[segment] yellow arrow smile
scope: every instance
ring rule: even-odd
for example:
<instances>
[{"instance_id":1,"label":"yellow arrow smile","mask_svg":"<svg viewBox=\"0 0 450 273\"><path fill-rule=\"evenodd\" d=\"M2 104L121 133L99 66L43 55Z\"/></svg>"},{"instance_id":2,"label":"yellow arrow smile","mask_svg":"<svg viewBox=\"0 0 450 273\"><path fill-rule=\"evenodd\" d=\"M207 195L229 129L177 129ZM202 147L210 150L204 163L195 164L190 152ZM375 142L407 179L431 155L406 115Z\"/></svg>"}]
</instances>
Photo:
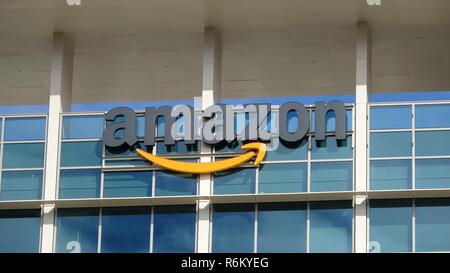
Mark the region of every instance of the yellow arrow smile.
<instances>
[{"instance_id":1,"label":"yellow arrow smile","mask_svg":"<svg viewBox=\"0 0 450 273\"><path fill-rule=\"evenodd\" d=\"M192 162L182 162L161 157L156 156L146 152L138 148L136 150L142 157L155 164L165 169L182 173L201 174L208 174L233 168L246 162L256 156L253 166L259 166L265 155L266 151L266 143L254 142L243 145L241 149L250 151L236 157L215 162L194 163ZM255 150L258 151L256 154Z\"/></svg>"}]
</instances>

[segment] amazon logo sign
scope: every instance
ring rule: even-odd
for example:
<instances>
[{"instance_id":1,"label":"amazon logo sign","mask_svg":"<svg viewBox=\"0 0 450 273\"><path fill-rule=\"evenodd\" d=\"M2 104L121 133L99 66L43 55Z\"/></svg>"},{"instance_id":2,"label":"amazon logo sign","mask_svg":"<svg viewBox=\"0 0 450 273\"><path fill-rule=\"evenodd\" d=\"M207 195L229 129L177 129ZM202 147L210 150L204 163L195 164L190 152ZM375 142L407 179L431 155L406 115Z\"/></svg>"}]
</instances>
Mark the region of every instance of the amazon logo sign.
<instances>
[{"instance_id":1,"label":"amazon logo sign","mask_svg":"<svg viewBox=\"0 0 450 273\"><path fill-rule=\"evenodd\" d=\"M144 146L155 146L158 119L162 118L164 122L164 129L163 140L165 145L173 145L178 141L182 141L186 144L194 144L199 141L211 145L224 144L239 140L245 143L241 148L248 151L235 157L214 162L205 162L195 163L178 161L151 154L138 148L136 150L139 155L156 165L168 170L185 173L202 174L212 173L236 167L253 159L253 165L258 166L264 158L267 148L267 143L277 139L285 143L299 143L310 131L310 115L306 106L298 102L289 102L279 106L274 112L271 104L249 104L237 106L233 105L217 104L202 110L186 105L151 107L145 108ZM105 114L106 126L103 133L104 144L107 148L132 147L139 141L136 132L137 121L136 113L133 109L126 107L117 107L112 109ZM327 112L333 111L335 116L335 137L337 141L346 139L346 108L344 103L336 99L327 103L317 102L313 108L315 115L315 141L325 140L326 134ZM297 117L296 124L289 124L290 119L293 115Z\"/></svg>"}]
</instances>

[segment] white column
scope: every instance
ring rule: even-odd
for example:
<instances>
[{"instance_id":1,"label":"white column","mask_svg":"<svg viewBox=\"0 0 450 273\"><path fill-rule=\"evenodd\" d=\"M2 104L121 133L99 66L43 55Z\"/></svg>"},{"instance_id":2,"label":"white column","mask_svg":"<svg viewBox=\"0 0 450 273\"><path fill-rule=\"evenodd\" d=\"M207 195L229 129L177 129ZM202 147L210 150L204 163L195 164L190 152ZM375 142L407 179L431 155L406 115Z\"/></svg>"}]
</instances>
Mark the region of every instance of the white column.
<instances>
[{"instance_id":1,"label":"white column","mask_svg":"<svg viewBox=\"0 0 450 273\"><path fill-rule=\"evenodd\" d=\"M51 76L48 120L47 131L48 129L46 147L44 196L44 200L55 200L57 196L58 160L58 151L60 132L60 115L63 111L70 111L73 68L73 50L71 44L63 33L55 33L53 37L53 47L51 69ZM54 238L55 210L54 204L43 204L42 214L43 213L41 244L41 252L47 253L53 252Z\"/></svg>"},{"instance_id":2,"label":"white column","mask_svg":"<svg viewBox=\"0 0 450 273\"><path fill-rule=\"evenodd\" d=\"M214 28L206 28L204 34L203 63L203 74L202 97L201 106L203 110L217 102L219 96L220 80L220 58L221 60L220 43ZM211 205L209 196L212 194L211 181L211 175L207 174L202 174L199 178L199 196L200 196L197 207L198 208L197 247L197 253L208 253L210 248L210 225L211 215L210 211ZM201 154L211 154L211 146L201 143ZM201 162L211 162L212 158L210 155L201 157Z\"/></svg>"},{"instance_id":3,"label":"white column","mask_svg":"<svg viewBox=\"0 0 450 273\"><path fill-rule=\"evenodd\" d=\"M367 195L363 192L367 192L367 137L368 121L367 117L368 101L368 83L370 63L370 46L368 26L366 22L357 22L357 29L356 54L356 95L355 118L355 190L364 194L355 195L354 202L355 213L354 252L363 253L367 251Z\"/></svg>"}]
</instances>

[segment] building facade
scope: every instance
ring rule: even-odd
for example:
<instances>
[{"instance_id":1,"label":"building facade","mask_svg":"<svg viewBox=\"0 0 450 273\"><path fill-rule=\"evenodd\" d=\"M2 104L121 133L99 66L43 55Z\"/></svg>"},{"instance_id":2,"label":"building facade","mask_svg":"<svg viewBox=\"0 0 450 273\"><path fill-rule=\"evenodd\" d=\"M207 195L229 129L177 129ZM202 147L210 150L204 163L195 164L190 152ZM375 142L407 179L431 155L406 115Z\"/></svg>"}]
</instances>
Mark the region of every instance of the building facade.
<instances>
[{"instance_id":1,"label":"building facade","mask_svg":"<svg viewBox=\"0 0 450 273\"><path fill-rule=\"evenodd\" d=\"M153 1L138 0L122 1L83 0L80 6L70 6L64 1L18 1L0 4L0 85L0 252L142 252L149 253L172 252L233 252L256 253L279 252L450 252L450 165L450 86L448 64L450 4L443 1L384 1L377 7L362 1L253 1L197 1L193 0ZM219 103L233 105L237 114L246 117L240 106L252 103L271 103L272 115L277 115L279 106L287 102L300 102L306 105L311 131L299 142L287 144L274 137L268 144L268 151L259 168L247 163L235 168L210 174L193 174L168 171L143 159L134 149L140 148L154 155L184 162L215 162L242 155L241 141L211 146L199 141L192 145L178 140L175 145L164 145L164 120L158 120L155 146L147 148L143 143L145 131L145 107L190 105L200 113L210 106ZM132 147L110 148L104 146L105 112L118 105L136 110L136 133L139 142ZM346 140L336 140L336 117L332 110L326 114L326 140L315 141L315 102L343 100L346 110ZM288 126L294 132L299 116L289 115Z\"/></svg>"}]
</instances>

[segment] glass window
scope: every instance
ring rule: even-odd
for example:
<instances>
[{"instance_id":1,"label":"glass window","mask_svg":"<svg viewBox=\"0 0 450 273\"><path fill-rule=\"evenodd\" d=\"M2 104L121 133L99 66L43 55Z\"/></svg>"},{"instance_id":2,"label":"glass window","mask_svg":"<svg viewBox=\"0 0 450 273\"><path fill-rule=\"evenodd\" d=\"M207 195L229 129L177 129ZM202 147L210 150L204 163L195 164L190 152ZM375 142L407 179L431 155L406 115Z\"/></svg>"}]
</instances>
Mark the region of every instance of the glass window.
<instances>
[{"instance_id":1,"label":"glass window","mask_svg":"<svg viewBox=\"0 0 450 273\"><path fill-rule=\"evenodd\" d=\"M56 252L63 253L96 253L98 246L99 211L97 208L90 208L74 209L58 209L57 216L57 228L56 232L57 236L56 241Z\"/></svg>"},{"instance_id":2,"label":"glass window","mask_svg":"<svg viewBox=\"0 0 450 273\"><path fill-rule=\"evenodd\" d=\"M370 106L370 129L374 130L381 129L407 129L411 128L412 124L412 110L411 106Z\"/></svg>"},{"instance_id":3,"label":"glass window","mask_svg":"<svg viewBox=\"0 0 450 273\"><path fill-rule=\"evenodd\" d=\"M0 253L35 253L39 252L40 230L41 219L40 210L4 210L0 212Z\"/></svg>"},{"instance_id":4,"label":"glass window","mask_svg":"<svg viewBox=\"0 0 450 273\"><path fill-rule=\"evenodd\" d=\"M44 165L44 143L22 143L20 144L4 144L3 159L3 168L42 168Z\"/></svg>"},{"instance_id":5,"label":"glass window","mask_svg":"<svg viewBox=\"0 0 450 273\"><path fill-rule=\"evenodd\" d=\"M326 113L326 132L334 132L336 127L336 118L335 113L334 111L330 111ZM352 110L346 110L346 130L351 132L352 128ZM311 122L311 131L315 133L315 111L312 111Z\"/></svg>"},{"instance_id":6,"label":"glass window","mask_svg":"<svg viewBox=\"0 0 450 273\"><path fill-rule=\"evenodd\" d=\"M153 245L153 252L158 253L178 252L179 253L191 253L195 252L195 241L196 219L196 210L195 206L164 206L160 207L155 207L154 212Z\"/></svg>"},{"instance_id":7,"label":"glass window","mask_svg":"<svg viewBox=\"0 0 450 273\"><path fill-rule=\"evenodd\" d=\"M138 172L108 172L104 173L104 188L103 197L131 197L150 196L152 191L151 192L152 182L152 171L140 171Z\"/></svg>"},{"instance_id":8,"label":"glass window","mask_svg":"<svg viewBox=\"0 0 450 273\"><path fill-rule=\"evenodd\" d=\"M102 155L102 142L65 142L61 144L61 167L84 166L97 166L101 165Z\"/></svg>"},{"instance_id":9,"label":"glass window","mask_svg":"<svg viewBox=\"0 0 450 273\"><path fill-rule=\"evenodd\" d=\"M417 105L415 108L415 118L416 128L441 128L450 127L450 104L441 104L439 105Z\"/></svg>"},{"instance_id":10,"label":"glass window","mask_svg":"<svg viewBox=\"0 0 450 273\"><path fill-rule=\"evenodd\" d=\"M285 252L306 252L307 207L306 203L264 203L262 204L258 204L258 236L257 251L262 253Z\"/></svg>"},{"instance_id":11,"label":"glass window","mask_svg":"<svg viewBox=\"0 0 450 273\"><path fill-rule=\"evenodd\" d=\"M450 131L440 131L424 132L420 131L416 133L416 156L433 156L446 155L450 155Z\"/></svg>"},{"instance_id":12,"label":"glass window","mask_svg":"<svg viewBox=\"0 0 450 273\"><path fill-rule=\"evenodd\" d=\"M157 150L156 153L160 155L180 154L184 154L193 153L197 152L197 145L195 144L188 144L188 145L183 141L178 141L173 145L166 145L162 142L157 142L156 145Z\"/></svg>"},{"instance_id":13,"label":"glass window","mask_svg":"<svg viewBox=\"0 0 450 273\"><path fill-rule=\"evenodd\" d=\"M306 191L307 177L307 163L285 163L281 164L279 163L275 164L273 163L271 164L264 164L260 166L259 173L259 179L258 181L259 185L258 189L260 193L272 193L295 192L302 192Z\"/></svg>"},{"instance_id":14,"label":"glass window","mask_svg":"<svg viewBox=\"0 0 450 273\"><path fill-rule=\"evenodd\" d=\"M166 196L189 195L197 195L197 175L177 173L172 172L160 171L155 171L155 196Z\"/></svg>"},{"instance_id":15,"label":"glass window","mask_svg":"<svg viewBox=\"0 0 450 273\"><path fill-rule=\"evenodd\" d=\"M3 171L2 176L0 196L1 196L0 200L37 200L42 199L42 189L43 171Z\"/></svg>"},{"instance_id":16,"label":"glass window","mask_svg":"<svg viewBox=\"0 0 450 273\"><path fill-rule=\"evenodd\" d=\"M329 159L348 158L352 158L353 155L352 150L352 139L349 135L346 140L341 141L337 141L335 137L328 136L325 141L316 141L312 137L312 148L311 155L312 159Z\"/></svg>"},{"instance_id":17,"label":"glass window","mask_svg":"<svg viewBox=\"0 0 450 273\"><path fill-rule=\"evenodd\" d=\"M312 162L311 165L311 183L310 188L312 192L333 191L348 191L352 190L352 162Z\"/></svg>"},{"instance_id":18,"label":"glass window","mask_svg":"<svg viewBox=\"0 0 450 273\"><path fill-rule=\"evenodd\" d=\"M443 188L450 188L450 159L416 159L416 188L420 189Z\"/></svg>"},{"instance_id":19,"label":"glass window","mask_svg":"<svg viewBox=\"0 0 450 273\"><path fill-rule=\"evenodd\" d=\"M369 252L408 252L412 250L412 200L370 200L370 207L369 217L370 221L370 235Z\"/></svg>"},{"instance_id":20,"label":"glass window","mask_svg":"<svg viewBox=\"0 0 450 273\"><path fill-rule=\"evenodd\" d=\"M118 252L119 253L148 253L150 245L150 208L142 207L137 208L129 207L124 208L107 208L103 209L102 222L101 252L106 253Z\"/></svg>"},{"instance_id":21,"label":"glass window","mask_svg":"<svg viewBox=\"0 0 450 273\"><path fill-rule=\"evenodd\" d=\"M98 198L100 194L101 169L83 169L81 170L60 170L59 189L59 198L62 199L87 198Z\"/></svg>"},{"instance_id":22,"label":"glass window","mask_svg":"<svg viewBox=\"0 0 450 273\"><path fill-rule=\"evenodd\" d=\"M7 141L34 140L45 140L46 122L46 118L42 117L31 117L29 118L6 118L5 125L5 131L4 140Z\"/></svg>"},{"instance_id":23,"label":"glass window","mask_svg":"<svg viewBox=\"0 0 450 273\"><path fill-rule=\"evenodd\" d=\"M254 168L236 168L238 169L227 170L229 171L218 172L214 174L214 194L240 194L253 193L255 192L255 188L256 172Z\"/></svg>"},{"instance_id":24,"label":"glass window","mask_svg":"<svg viewBox=\"0 0 450 273\"><path fill-rule=\"evenodd\" d=\"M450 251L450 199L446 198L442 199L417 199L416 202L415 222L416 226L415 230L416 250L417 252L432 251Z\"/></svg>"},{"instance_id":25,"label":"glass window","mask_svg":"<svg viewBox=\"0 0 450 273\"><path fill-rule=\"evenodd\" d=\"M238 253L254 253L254 232L255 210L255 204L224 204L222 205L213 205L213 214L212 219L213 223L212 230L212 252L215 253L233 252Z\"/></svg>"},{"instance_id":26,"label":"glass window","mask_svg":"<svg viewBox=\"0 0 450 273\"><path fill-rule=\"evenodd\" d=\"M332 201L330 202L311 202L310 207L310 252L352 252L352 201Z\"/></svg>"},{"instance_id":27,"label":"glass window","mask_svg":"<svg viewBox=\"0 0 450 273\"><path fill-rule=\"evenodd\" d=\"M243 144L243 142L236 139L229 143L223 141L214 146L216 154L217 153L241 153L245 151L241 149L241 147Z\"/></svg>"},{"instance_id":28,"label":"glass window","mask_svg":"<svg viewBox=\"0 0 450 273\"><path fill-rule=\"evenodd\" d=\"M370 156L374 158L379 157L392 157L411 156L412 150L412 143L411 132L389 132L385 133L370 133Z\"/></svg>"},{"instance_id":29,"label":"glass window","mask_svg":"<svg viewBox=\"0 0 450 273\"><path fill-rule=\"evenodd\" d=\"M137 147L147 152L152 153L152 150L153 146L145 146L144 147L143 142L139 142L134 145L135 146L129 147L130 146L110 147L105 147L105 157L139 157L139 155L136 151Z\"/></svg>"},{"instance_id":30,"label":"glass window","mask_svg":"<svg viewBox=\"0 0 450 273\"><path fill-rule=\"evenodd\" d=\"M296 143L284 143L277 138L274 138L267 146L267 151L266 155L265 160L269 161L290 160L306 160L307 158L308 142L308 138L304 138L300 141Z\"/></svg>"},{"instance_id":31,"label":"glass window","mask_svg":"<svg viewBox=\"0 0 450 273\"><path fill-rule=\"evenodd\" d=\"M71 139L94 138L101 138L103 135L103 130L104 116L96 115L98 116L63 116L63 139Z\"/></svg>"},{"instance_id":32,"label":"glass window","mask_svg":"<svg viewBox=\"0 0 450 273\"><path fill-rule=\"evenodd\" d=\"M412 189L412 165L411 160L372 160L370 163L370 190L404 189Z\"/></svg>"}]
</instances>

